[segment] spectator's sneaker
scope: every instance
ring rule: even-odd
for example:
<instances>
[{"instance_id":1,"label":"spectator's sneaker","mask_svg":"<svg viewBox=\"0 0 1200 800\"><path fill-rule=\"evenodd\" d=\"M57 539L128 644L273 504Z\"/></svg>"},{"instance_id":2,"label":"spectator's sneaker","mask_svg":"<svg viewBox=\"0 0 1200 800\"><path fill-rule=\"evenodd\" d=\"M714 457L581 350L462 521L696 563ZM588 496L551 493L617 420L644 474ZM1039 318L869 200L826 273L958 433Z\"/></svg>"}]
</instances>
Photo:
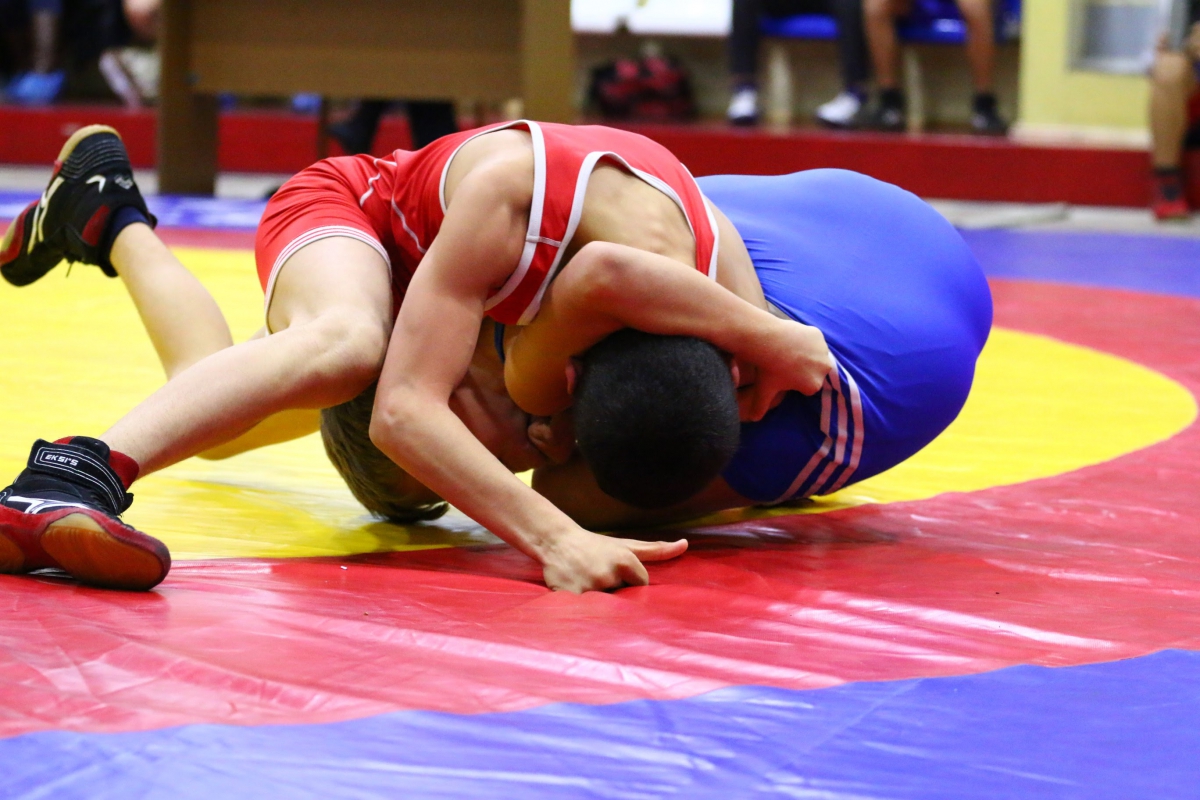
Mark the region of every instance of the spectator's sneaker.
<instances>
[{"instance_id":1,"label":"spectator's sneaker","mask_svg":"<svg viewBox=\"0 0 1200 800\"><path fill-rule=\"evenodd\" d=\"M985 135L1002 136L1007 134L1009 126L999 115L997 108L997 101L995 95L990 92L977 92L973 98L972 107L971 126L974 133Z\"/></svg>"},{"instance_id":2,"label":"spectator's sneaker","mask_svg":"<svg viewBox=\"0 0 1200 800\"><path fill-rule=\"evenodd\" d=\"M153 224L154 220L136 186L128 157L117 131L105 126L88 126L74 133L62 147L50 183L40 199L26 208L10 226L0 246L0 274L13 285L24 286L38 280L64 259L98 266L108 276L117 277L103 247L108 225L114 212L125 206L134 206Z\"/></svg>"},{"instance_id":3,"label":"spectator's sneaker","mask_svg":"<svg viewBox=\"0 0 1200 800\"><path fill-rule=\"evenodd\" d=\"M29 72L18 76L11 81L6 90L7 99L11 102L22 105L31 106L40 106L52 104L61 92L65 83L65 70L46 73Z\"/></svg>"},{"instance_id":4,"label":"spectator's sneaker","mask_svg":"<svg viewBox=\"0 0 1200 800\"><path fill-rule=\"evenodd\" d=\"M863 98L853 92L844 91L832 100L818 107L816 114L818 121L830 127L837 128L851 128L857 126L863 107Z\"/></svg>"},{"instance_id":5,"label":"spectator's sneaker","mask_svg":"<svg viewBox=\"0 0 1200 800\"><path fill-rule=\"evenodd\" d=\"M879 106L870 116L868 126L875 130L890 132L904 132L907 128L907 118L905 110L901 107L885 106Z\"/></svg>"},{"instance_id":6,"label":"spectator's sneaker","mask_svg":"<svg viewBox=\"0 0 1200 800\"><path fill-rule=\"evenodd\" d=\"M1153 194L1151 202L1151 210L1158 221L1183 220L1189 219L1191 211L1184 193L1182 171L1177 169L1156 170L1153 176Z\"/></svg>"},{"instance_id":7,"label":"spectator's sneaker","mask_svg":"<svg viewBox=\"0 0 1200 800\"><path fill-rule=\"evenodd\" d=\"M973 132L977 134L996 136L1003 136L1007 134L1009 127L1008 123L999 116L996 110L993 108L985 110L975 110L972 114L970 123Z\"/></svg>"},{"instance_id":8,"label":"spectator's sneaker","mask_svg":"<svg viewBox=\"0 0 1200 800\"><path fill-rule=\"evenodd\" d=\"M758 94L756 89L752 87L744 87L735 91L727 111L727 118L732 125L751 126L758 123Z\"/></svg>"},{"instance_id":9,"label":"spectator's sneaker","mask_svg":"<svg viewBox=\"0 0 1200 800\"><path fill-rule=\"evenodd\" d=\"M112 464L125 457L112 454L103 442L83 436L51 444L40 439L34 445L26 468L12 485L0 492L0 573L21 574L50 567L63 570L83 583L106 588L146 591L161 582L170 569L170 554L164 544L120 522L119 516L133 500Z\"/></svg>"}]
</instances>

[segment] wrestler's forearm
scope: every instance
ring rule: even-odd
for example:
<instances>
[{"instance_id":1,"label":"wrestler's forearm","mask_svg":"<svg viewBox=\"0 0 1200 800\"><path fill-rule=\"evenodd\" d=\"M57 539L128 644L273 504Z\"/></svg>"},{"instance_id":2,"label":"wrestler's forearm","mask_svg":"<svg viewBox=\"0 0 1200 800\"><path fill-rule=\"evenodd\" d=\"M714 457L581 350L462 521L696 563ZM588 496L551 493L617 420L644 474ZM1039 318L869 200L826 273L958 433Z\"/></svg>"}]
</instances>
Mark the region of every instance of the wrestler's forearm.
<instances>
[{"instance_id":1,"label":"wrestler's forearm","mask_svg":"<svg viewBox=\"0 0 1200 800\"><path fill-rule=\"evenodd\" d=\"M774 366L785 360L790 365L805 365L797 388L808 393L818 390L825 376L829 353L822 335L814 328L778 318L735 295L693 269L665 257L632 248L598 242L582 249L577 259L584 258L573 291L578 295L572 299L575 306L612 319L616 327L630 327L656 334L693 336L705 340L755 366Z\"/></svg>"},{"instance_id":2,"label":"wrestler's forearm","mask_svg":"<svg viewBox=\"0 0 1200 800\"><path fill-rule=\"evenodd\" d=\"M572 293L571 303L578 308L609 316L616 324L662 335L687 335L701 337L730 352L746 355L756 355L778 321L768 313L747 303L697 271L671 259L634 248L606 243L593 243L582 249L572 262L573 274L563 274L564 290Z\"/></svg>"},{"instance_id":3,"label":"wrestler's forearm","mask_svg":"<svg viewBox=\"0 0 1200 800\"><path fill-rule=\"evenodd\" d=\"M371 437L376 446L415 478L509 544L541 563L549 560L559 537L577 527L568 517L505 469L469 431L446 404L433 397L423 398L413 392L393 392L377 403L371 426Z\"/></svg>"}]
</instances>

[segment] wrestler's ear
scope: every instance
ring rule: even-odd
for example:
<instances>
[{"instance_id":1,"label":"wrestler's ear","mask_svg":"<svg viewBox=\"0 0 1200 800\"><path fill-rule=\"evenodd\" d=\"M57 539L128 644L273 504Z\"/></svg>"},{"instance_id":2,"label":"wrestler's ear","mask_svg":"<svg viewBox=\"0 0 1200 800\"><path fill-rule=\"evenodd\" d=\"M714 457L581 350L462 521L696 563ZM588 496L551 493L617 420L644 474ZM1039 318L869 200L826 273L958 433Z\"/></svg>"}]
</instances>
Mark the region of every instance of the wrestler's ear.
<instances>
[{"instance_id":1,"label":"wrestler's ear","mask_svg":"<svg viewBox=\"0 0 1200 800\"><path fill-rule=\"evenodd\" d=\"M578 381L582 374L583 368L582 361L577 358L570 358L567 363L565 370L568 394L573 395Z\"/></svg>"}]
</instances>

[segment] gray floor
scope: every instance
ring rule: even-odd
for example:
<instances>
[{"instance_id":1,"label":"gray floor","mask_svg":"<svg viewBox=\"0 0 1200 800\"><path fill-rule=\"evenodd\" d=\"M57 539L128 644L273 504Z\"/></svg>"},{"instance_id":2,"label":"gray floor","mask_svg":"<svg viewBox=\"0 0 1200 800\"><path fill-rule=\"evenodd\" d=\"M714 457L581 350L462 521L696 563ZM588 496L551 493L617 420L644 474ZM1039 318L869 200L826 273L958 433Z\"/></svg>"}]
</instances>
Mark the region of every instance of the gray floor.
<instances>
[{"instance_id":1,"label":"gray floor","mask_svg":"<svg viewBox=\"0 0 1200 800\"><path fill-rule=\"evenodd\" d=\"M966 229L1005 228L1056 231L1104 232L1183 237L1200 237L1200 215L1194 215L1184 222L1157 222L1147 208L1076 206L1061 203L1045 204L993 203L945 200L930 200L931 204L957 227Z\"/></svg>"},{"instance_id":2,"label":"gray floor","mask_svg":"<svg viewBox=\"0 0 1200 800\"><path fill-rule=\"evenodd\" d=\"M1032 204L979 202L935 199L930 203L957 226L964 229L1009 228L1036 230L1106 232L1185 237L1200 237L1200 213L1183 222L1162 223L1155 221L1147 208L1076 206L1065 204ZM287 174L222 173L217 180L217 197L234 199L260 199L288 178ZM0 166L0 190L37 192L44 188L50 175L50 167ZM146 193L157 192L157 177L153 170L138 170L135 174L139 184Z\"/></svg>"}]
</instances>

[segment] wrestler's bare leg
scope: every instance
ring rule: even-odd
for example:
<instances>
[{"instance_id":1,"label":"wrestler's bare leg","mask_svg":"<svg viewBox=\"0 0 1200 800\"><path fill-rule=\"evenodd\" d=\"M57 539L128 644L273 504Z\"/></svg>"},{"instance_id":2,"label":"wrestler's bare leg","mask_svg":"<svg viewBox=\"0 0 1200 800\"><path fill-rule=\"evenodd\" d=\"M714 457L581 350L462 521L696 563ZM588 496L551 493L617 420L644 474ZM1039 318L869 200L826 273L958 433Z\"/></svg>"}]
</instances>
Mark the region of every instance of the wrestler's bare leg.
<instances>
[{"instance_id":1,"label":"wrestler's bare leg","mask_svg":"<svg viewBox=\"0 0 1200 800\"><path fill-rule=\"evenodd\" d=\"M100 437L112 448L136 460L142 476L233 440L275 413L291 409L323 409L352 399L378 377L392 323L390 276L386 262L369 246L349 238L329 238L305 246L287 261L277 280L268 319L271 335L214 351L173 375L171 380ZM181 347L179 358L185 360L189 351Z\"/></svg>"},{"instance_id":2,"label":"wrestler's bare leg","mask_svg":"<svg viewBox=\"0 0 1200 800\"><path fill-rule=\"evenodd\" d=\"M114 241L110 258L136 307L168 379L204 358L234 344L226 318L209 292L146 224L136 223L125 227ZM294 410L274 415L237 438L214 449L198 454L204 458L224 458L256 448L289 440L314 432L319 426L319 412L312 410Z\"/></svg>"},{"instance_id":3,"label":"wrestler's bare leg","mask_svg":"<svg viewBox=\"0 0 1200 800\"><path fill-rule=\"evenodd\" d=\"M216 302L202 284L175 256L146 224L136 223L124 228L113 243L110 258L136 307L168 379L205 357L233 345L229 326Z\"/></svg>"}]
</instances>

